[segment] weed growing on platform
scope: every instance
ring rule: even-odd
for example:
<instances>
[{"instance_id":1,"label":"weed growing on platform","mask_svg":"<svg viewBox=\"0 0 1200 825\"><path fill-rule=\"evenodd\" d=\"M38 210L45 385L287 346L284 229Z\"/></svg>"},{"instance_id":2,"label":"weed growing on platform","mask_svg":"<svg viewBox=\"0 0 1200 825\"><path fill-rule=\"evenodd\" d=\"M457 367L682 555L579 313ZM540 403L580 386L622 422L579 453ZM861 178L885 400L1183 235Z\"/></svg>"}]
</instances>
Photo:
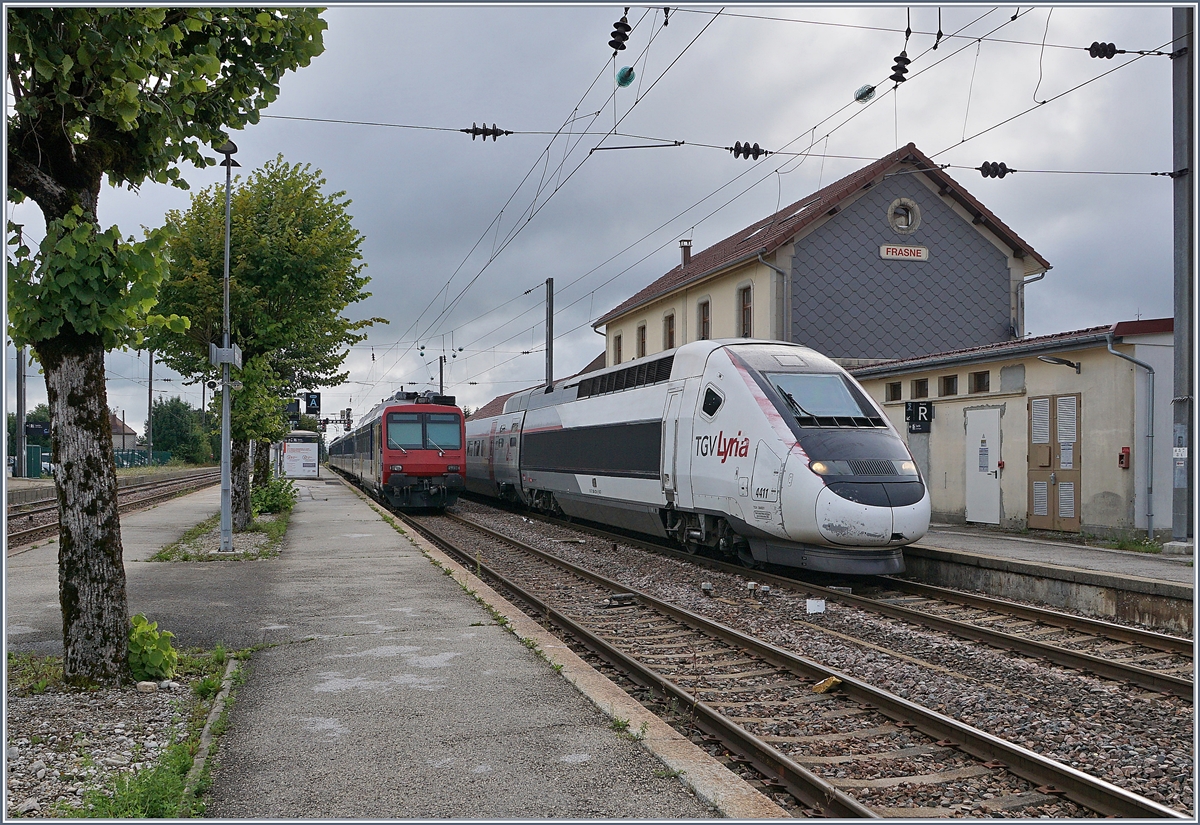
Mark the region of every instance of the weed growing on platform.
<instances>
[{"instance_id":1,"label":"weed growing on platform","mask_svg":"<svg viewBox=\"0 0 1200 825\"><path fill-rule=\"evenodd\" d=\"M1151 554L1160 554L1164 551L1161 543L1145 536L1133 538L1125 537L1114 539L1101 539L1089 535L1086 540L1090 545L1113 549Z\"/></svg>"}]
</instances>

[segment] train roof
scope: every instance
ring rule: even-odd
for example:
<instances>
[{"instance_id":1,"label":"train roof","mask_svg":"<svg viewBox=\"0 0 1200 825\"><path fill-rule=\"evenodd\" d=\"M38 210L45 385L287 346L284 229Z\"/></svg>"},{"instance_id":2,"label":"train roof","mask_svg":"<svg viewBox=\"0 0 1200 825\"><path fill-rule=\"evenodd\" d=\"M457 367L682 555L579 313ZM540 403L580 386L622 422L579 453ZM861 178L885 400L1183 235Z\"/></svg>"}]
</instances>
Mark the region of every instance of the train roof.
<instances>
[{"instance_id":1,"label":"train roof","mask_svg":"<svg viewBox=\"0 0 1200 825\"><path fill-rule=\"evenodd\" d=\"M734 338L696 341L688 343L676 348L589 372L579 374L558 382L547 392L544 384L511 394L504 399L503 408L485 416L474 416L480 418L555 405L575 400L580 397L581 387L585 397L601 392L595 389L606 376L647 365L646 375L639 374L639 386L659 383L673 377L697 375L701 373L710 354L716 350L728 347L778 347L803 350L808 358L829 360L830 366L837 366L825 356L806 346L781 341L757 339ZM662 365L652 372L649 365ZM495 400L486 406L494 407ZM666 369L666 374L660 374L662 369Z\"/></svg>"}]
</instances>

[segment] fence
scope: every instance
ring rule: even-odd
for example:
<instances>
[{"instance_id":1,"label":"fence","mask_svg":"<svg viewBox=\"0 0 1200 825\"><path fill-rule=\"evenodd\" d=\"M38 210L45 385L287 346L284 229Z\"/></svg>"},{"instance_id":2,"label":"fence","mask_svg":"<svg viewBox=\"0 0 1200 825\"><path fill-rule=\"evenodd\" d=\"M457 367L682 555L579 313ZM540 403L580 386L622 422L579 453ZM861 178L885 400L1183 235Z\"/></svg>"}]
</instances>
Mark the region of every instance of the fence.
<instances>
[{"instance_id":1,"label":"fence","mask_svg":"<svg viewBox=\"0 0 1200 825\"><path fill-rule=\"evenodd\" d=\"M121 468L147 466L149 463L145 449L115 450L115 467ZM153 465L160 465L168 463L171 459L172 453L168 451L153 451Z\"/></svg>"}]
</instances>

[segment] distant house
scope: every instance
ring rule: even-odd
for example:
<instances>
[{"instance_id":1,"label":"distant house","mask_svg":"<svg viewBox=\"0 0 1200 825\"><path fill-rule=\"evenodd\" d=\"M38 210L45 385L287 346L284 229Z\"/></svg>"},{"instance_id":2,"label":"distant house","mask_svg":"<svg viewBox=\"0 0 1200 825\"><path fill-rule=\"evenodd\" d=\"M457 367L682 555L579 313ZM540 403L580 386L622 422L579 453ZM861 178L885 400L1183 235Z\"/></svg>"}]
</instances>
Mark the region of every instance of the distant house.
<instances>
[{"instance_id":1,"label":"distant house","mask_svg":"<svg viewBox=\"0 0 1200 825\"><path fill-rule=\"evenodd\" d=\"M696 340L745 337L788 341L810 346L847 364L869 360L905 358L1014 340L1024 337L1024 285L1049 270L1050 264L961 185L911 143L693 255L690 241L683 242L680 264L598 319L593 326L605 329L608 365L640 358Z\"/></svg>"},{"instance_id":2,"label":"distant house","mask_svg":"<svg viewBox=\"0 0 1200 825\"><path fill-rule=\"evenodd\" d=\"M114 413L110 413L110 423L112 428L114 449L119 450L133 449L137 447L138 434L126 424Z\"/></svg>"}]
</instances>

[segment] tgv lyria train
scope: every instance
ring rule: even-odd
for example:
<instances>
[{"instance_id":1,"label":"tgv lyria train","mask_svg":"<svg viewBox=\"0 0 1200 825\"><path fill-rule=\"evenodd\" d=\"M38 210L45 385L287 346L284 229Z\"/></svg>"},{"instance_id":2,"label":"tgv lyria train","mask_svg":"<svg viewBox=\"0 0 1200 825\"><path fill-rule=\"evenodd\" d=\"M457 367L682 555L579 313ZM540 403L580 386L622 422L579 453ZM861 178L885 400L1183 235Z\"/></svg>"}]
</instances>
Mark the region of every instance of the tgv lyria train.
<instances>
[{"instance_id":1,"label":"tgv lyria train","mask_svg":"<svg viewBox=\"0 0 1200 825\"><path fill-rule=\"evenodd\" d=\"M544 386L510 396L501 415L466 421L468 491L520 501L530 507L673 539L691 553L706 547L750 564L769 563L829 572L861 574L895 573L905 569L901 548L925 535L930 517L929 495L908 449L886 417L853 378L830 359L801 345L744 340L692 342L676 349L560 382L548 392Z\"/></svg>"}]
</instances>

